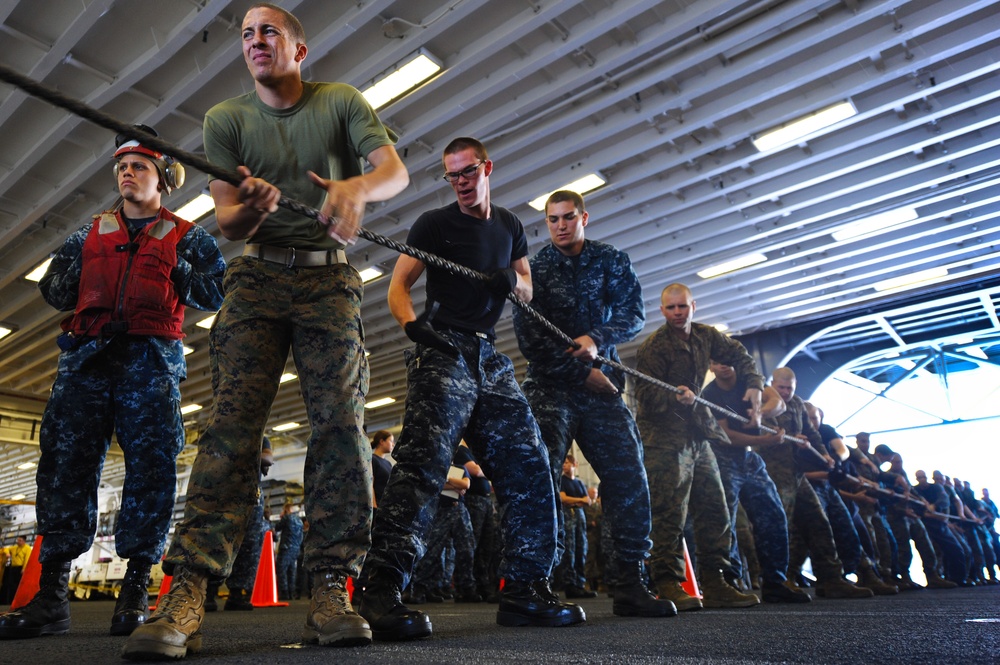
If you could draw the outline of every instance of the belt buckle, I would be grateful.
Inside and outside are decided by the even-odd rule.
[[[288,250],[286,264],[286,268],[291,268],[295,266],[295,261],[296,251],[294,247],[290,247]]]

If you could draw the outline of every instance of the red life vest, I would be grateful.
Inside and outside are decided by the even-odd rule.
[[[63,322],[62,327],[78,336],[107,336],[116,332],[181,339],[184,310],[171,278],[171,273],[177,264],[177,244],[194,225],[161,207],[156,220],[140,231],[134,241],[130,240],[127,226],[120,214],[105,213],[96,218],[82,248],[82,268],[75,313]]]

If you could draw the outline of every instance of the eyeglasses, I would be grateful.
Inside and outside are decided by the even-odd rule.
[[[477,177],[479,167],[486,163],[482,160],[476,164],[468,167],[460,171],[454,172],[445,172],[442,177],[445,180],[451,183],[457,182],[460,177],[464,177],[468,180],[470,180]]]

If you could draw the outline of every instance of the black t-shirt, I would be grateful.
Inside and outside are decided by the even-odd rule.
[[[381,503],[383,491],[388,481],[392,466],[389,461],[374,454],[372,456],[372,469],[373,473],[375,498],[377,505]]]
[[[713,403],[728,408],[743,417],[747,417],[747,413],[751,406],[750,402],[742,398],[747,391],[737,383],[731,390],[723,390],[716,380],[702,390],[701,397]],[[731,418],[727,418],[727,423],[730,429],[754,436],[760,435],[759,427],[752,427],[738,420]]]
[[[467,490],[466,495],[489,496],[491,491],[489,480],[481,476],[473,476],[469,473],[470,481],[470,488]],[[476,461],[470,449],[464,446],[459,446],[454,456],[453,461],[454,465],[463,467],[468,462],[474,462]]]
[[[504,208],[492,205],[490,219],[483,220],[463,214],[457,203],[423,213],[408,232],[407,244],[483,273],[489,274],[510,266],[512,262],[527,255],[527,244],[522,224],[514,214]],[[427,300],[439,303],[440,307],[432,322],[436,326],[452,326],[457,328],[491,334],[502,313],[505,300],[490,293],[484,282],[453,274],[446,270],[427,265]]]
[[[570,497],[578,498],[582,498],[588,495],[586,487],[582,481],[576,478],[572,479],[562,474],[560,491]],[[574,509],[583,509],[583,506],[576,505],[574,506],[565,506],[563,507]]]

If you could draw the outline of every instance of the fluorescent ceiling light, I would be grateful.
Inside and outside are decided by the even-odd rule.
[[[851,239],[915,220],[919,216],[914,208],[900,208],[880,213],[845,225],[833,231],[831,235],[837,242]]]
[[[186,356],[194,352],[195,349],[191,347],[186,345],[182,345],[182,352],[184,356]]]
[[[757,253],[744,256],[731,261],[716,265],[697,272],[698,276],[704,279],[707,279],[738,270],[743,268],[764,262],[768,259],[765,255]]]
[[[26,275],[25,274],[25,279],[36,282],[39,282],[46,272],[52,260],[52,256],[44,261]]]
[[[800,139],[857,114],[857,110],[851,101],[846,101],[823,109],[768,131],[752,139],[753,145],[761,152],[766,152],[796,142]]]
[[[373,108],[377,109],[404,95],[429,79],[442,68],[441,63],[429,55],[425,50],[421,49],[409,60],[398,63],[382,78],[370,86],[362,90],[362,94]]]
[[[300,424],[297,422],[289,422],[273,427],[273,431],[278,432],[286,431],[300,427]]]
[[[383,271],[377,268],[373,267],[369,267],[364,269],[360,271],[360,275],[364,283],[371,281],[383,275],[384,273]]]
[[[909,274],[894,278],[881,281],[873,284],[873,288],[877,291],[881,292],[900,289],[918,284],[927,281],[940,278],[945,277],[949,274],[947,269],[943,267],[938,267]]]
[[[5,337],[13,332],[13,330],[7,327],[1,326],[0,327],[0,339],[4,338]]]
[[[370,401],[365,404],[365,409],[373,409],[388,405],[393,403],[397,400],[391,397],[386,397],[375,400]]]
[[[191,413],[201,410],[203,407],[199,404],[194,403],[181,407],[181,414],[185,415]]]
[[[22,470],[27,470],[33,468],[37,465],[35,462],[29,462],[31,461],[20,464],[15,468]]]
[[[18,494],[11,497],[10,496],[10,500],[15,501],[20,501],[25,499],[27,495],[23,494]]]
[[[203,319],[196,323],[197,326],[206,329],[210,329],[215,319],[215,314]]]
[[[214,209],[214,201],[211,196],[202,193],[192,200],[174,212],[178,217],[191,222],[196,222],[202,217]]]
[[[285,372],[287,373],[283,373],[279,379],[279,384],[287,383],[288,382],[297,379],[297,375],[293,373],[289,373]]]
[[[544,211],[546,202],[550,195],[556,191],[567,190],[575,192],[581,195],[594,190],[605,185],[607,181],[597,173],[592,173],[555,190],[549,192],[532,200],[528,204],[533,208],[540,211]]]
[[[718,323],[713,325],[714,328],[720,332],[725,332],[729,330],[729,326],[727,324],[723,323]]]

